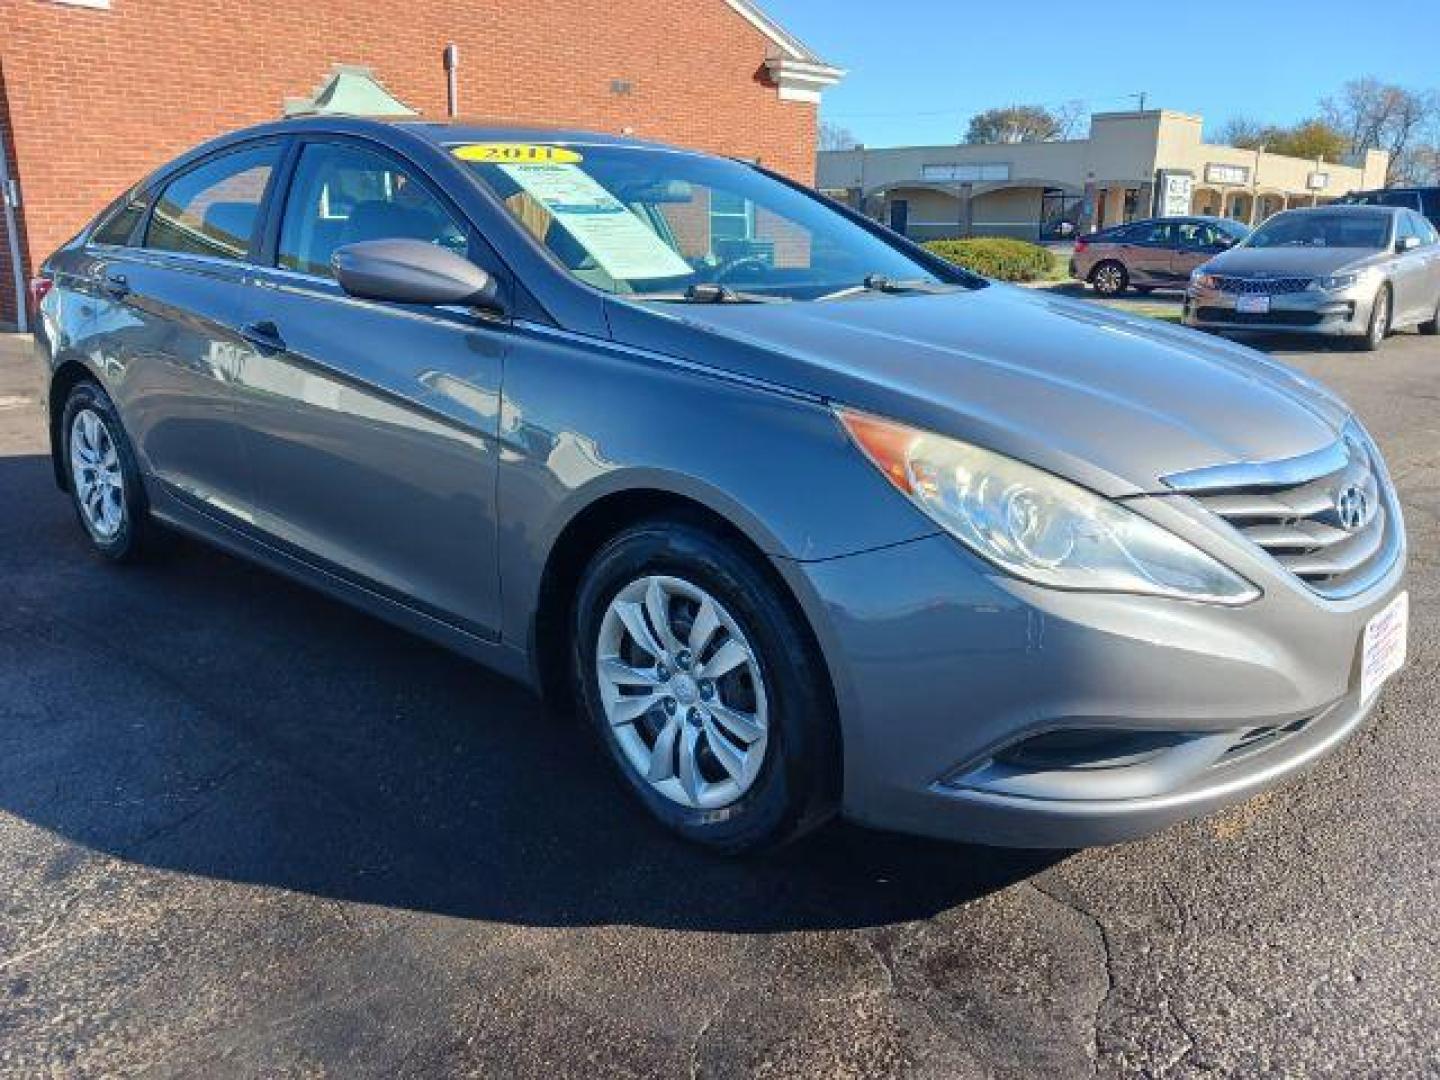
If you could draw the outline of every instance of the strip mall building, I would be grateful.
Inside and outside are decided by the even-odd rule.
[[[844,150],[819,154],[818,184],[826,191],[918,240],[982,234],[1032,239],[1054,239],[1143,217],[1192,213],[1228,216],[1253,225],[1279,210],[1332,201],[1349,191],[1383,186],[1389,158],[1374,150],[1359,160],[1342,163],[1302,159],[1204,142],[1202,117],[1164,110],[1094,114],[1088,138],[1065,141]]]
[[[842,75],[747,0],[699,0],[686,6],[653,0],[605,5],[584,0],[507,0],[499,4],[460,4],[450,0],[413,0],[399,7],[374,0],[250,0],[225,6],[185,0],[0,0],[0,324],[22,318],[24,283],[37,264],[132,182],[180,152],[223,131],[322,105],[339,92],[363,101],[383,97],[426,116],[445,117],[453,106],[464,116],[618,131],[755,160],[809,183],[814,180],[817,111],[821,93]]]

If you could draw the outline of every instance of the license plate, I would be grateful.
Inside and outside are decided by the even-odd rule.
[[[1408,623],[1408,593],[1401,593],[1380,612],[1371,618],[1365,629],[1362,643],[1360,695],[1362,702],[1369,701],[1378,691],[1384,682],[1402,667],[1406,659]]]
[[[1241,295],[1236,298],[1236,309],[1238,313],[1253,314],[1266,314],[1270,312],[1271,298],[1265,295]]]

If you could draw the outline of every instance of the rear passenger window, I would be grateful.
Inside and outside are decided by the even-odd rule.
[[[239,260],[247,254],[266,187],[279,159],[279,147],[274,143],[243,148],[211,159],[174,179],[158,198],[145,239],[145,248]]]
[[[1414,209],[1419,210],[1419,199],[1417,193],[1404,191],[1388,191],[1380,193],[1379,202],[1382,205]]]
[[[384,239],[415,239],[465,254],[468,245],[466,232],[432,193],[398,162],[388,156],[349,144],[316,143],[306,146],[297,165],[285,209],[277,258],[282,268],[320,276],[332,277],[331,256],[338,247],[357,242]]]
[[[128,246],[136,228],[144,214],[145,206],[142,202],[133,201],[127,203],[108,217],[94,232],[90,238],[93,243],[116,246]]]

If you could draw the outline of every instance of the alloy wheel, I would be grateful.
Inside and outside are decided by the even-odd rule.
[[[1370,335],[1372,341],[1377,345],[1384,341],[1389,329],[1390,309],[1390,295],[1388,289],[1383,288],[1377,293],[1372,314]]]
[[[1108,264],[1099,268],[1095,273],[1093,280],[1096,290],[1104,295],[1117,295],[1123,286],[1122,272],[1119,267],[1112,264]]]
[[[71,425],[69,444],[72,483],[78,505],[88,528],[101,540],[111,540],[120,532],[125,520],[125,499],[123,475],[115,442],[102,417],[90,408],[76,412]]]
[[[764,762],[768,741],[768,703],[759,660],[737,621],[720,602],[699,586],[674,576],[653,575],[636,579],[619,591],[605,610],[597,641],[595,666],[605,718],[629,766],[652,788],[676,804],[691,809],[718,809],[739,800],[753,785]]]

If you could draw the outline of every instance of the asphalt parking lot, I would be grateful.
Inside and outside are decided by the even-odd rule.
[[[307,1076],[764,1076],[1415,1075],[1440,1073],[1440,782],[1440,649],[1440,340],[1403,335],[1376,356],[1264,343],[1345,393],[1385,447],[1409,517],[1412,657],[1362,734],[1304,778],[1222,815],[1114,849],[1030,854],[927,843],[837,826],[768,862],[732,862],[695,853],[668,839],[628,804],[577,730],[517,689],[444,652],[236,560],[186,542],[162,564],[118,571],[93,560],[51,475],[30,366],[17,338],[0,338],[0,1075]]]

